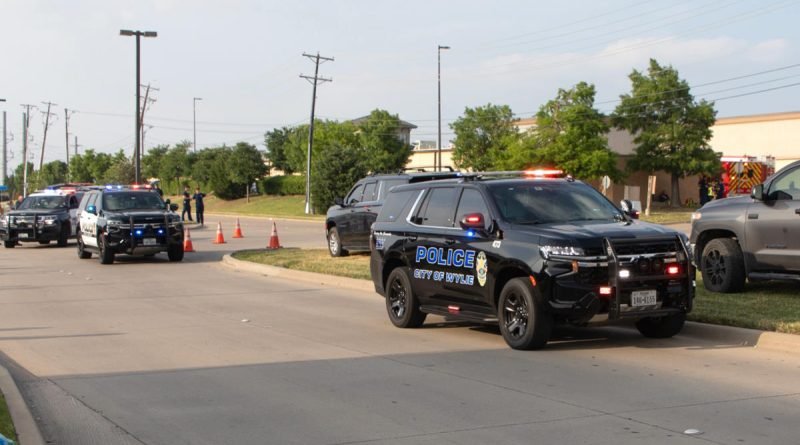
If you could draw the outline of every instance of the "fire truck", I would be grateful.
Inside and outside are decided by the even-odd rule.
[[[746,156],[723,156],[721,159],[723,169],[722,178],[725,196],[749,195],[753,187],[764,182],[775,170],[775,158],[771,156]]]

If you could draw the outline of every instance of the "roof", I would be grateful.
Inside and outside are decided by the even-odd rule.
[[[408,122],[399,119],[400,128],[403,129],[407,128],[408,129],[414,129],[418,128],[417,126]],[[353,119],[349,122],[351,122],[355,124],[360,124],[365,122],[371,117],[368,115]]]
[[[777,121],[790,120],[800,120],[800,111],[794,111],[792,112],[785,112],[761,114],[729,117],[725,118],[718,118],[715,123],[715,125],[727,125],[736,124],[753,123]]]

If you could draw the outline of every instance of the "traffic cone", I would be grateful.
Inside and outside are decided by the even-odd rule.
[[[243,238],[242,230],[241,229],[240,225],[239,218],[237,218],[236,224],[233,236],[233,238]]]
[[[194,251],[189,228],[187,227],[185,230],[185,234],[184,238],[183,249],[184,252],[196,252]]]
[[[266,247],[270,250],[282,248],[280,244],[277,232],[277,229],[276,224],[273,220],[273,226],[268,246]]]
[[[218,227],[216,235],[216,239],[212,242],[215,244],[223,244],[227,242],[225,242],[222,230],[221,222],[218,222]]]

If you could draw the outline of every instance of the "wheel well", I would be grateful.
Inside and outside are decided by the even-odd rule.
[[[328,220],[325,224],[326,233],[326,237],[328,232],[331,228],[336,226],[335,222]]]
[[[701,233],[698,238],[695,247],[695,259],[696,263],[699,267],[703,251],[706,245],[711,241],[718,238],[729,238],[739,241],[735,233],[728,230],[718,229],[713,230],[708,230]]]
[[[499,298],[503,288],[507,282],[514,278],[521,277],[528,277],[529,273],[518,267],[513,266],[503,269],[496,277],[493,292],[493,303],[495,308],[497,308]]]
[[[386,260],[383,267],[381,281],[382,279],[382,286],[385,291],[388,278],[391,273],[395,268],[400,267],[405,267],[406,265],[404,261],[399,257],[393,257]]]

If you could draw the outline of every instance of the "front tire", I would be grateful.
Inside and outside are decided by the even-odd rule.
[[[551,335],[553,324],[553,318],[536,301],[534,294],[535,290],[526,276],[509,280],[503,288],[500,295],[498,307],[498,318],[501,334],[508,345],[513,349],[524,350],[540,349],[545,346]]]
[[[745,274],[743,254],[736,240],[728,238],[717,238],[709,242],[703,250],[701,261],[701,270],[705,288],[713,292],[732,293],[743,291],[745,282]]]
[[[660,317],[652,317],[640,319],[636,323],[636,327],[643,336],[650,338],[670,338],[679,333],[684,325],[686,318],[686,313],[681,313]]]
[[[349,253],[347,250],[343,249],[340,237],[338,233],[338,229],[334,226],[328,230],[328,244],[329,252],[332,257],[338,257],[345,256]]]
[[[102,233],[98,237],[99,257],[101,264],[113,264],[115,255],[114,253],[108,244],[106,238]]]
[[[62,225],[62,226],[57,244],[60,247],[65,247],[68,245],[68,241],[70,234],[70,229],[69,224],[66,223]]]
[[[167,253],[170,262],[181,262],[184,257],[184,252],[182,244],[173,244],[168,247]]]
[[[407,267],[397,267],[391,273],[387,281],[386,290],[386,309],[392,324],[400,328],[415,328],[419,327],[423,324],[427,314],[419,310],[419,302],[413,292]]]
[[[86,250],[80,233],[76,236],[77,244],[77,249],[78,257],[81,259],[87,259],[91,258],[92,254],[92,253]]]
[[[15,247],[17,242],[9,240],[4,240],[4,247],[10,249]]]

